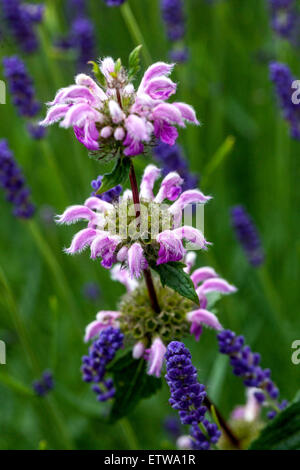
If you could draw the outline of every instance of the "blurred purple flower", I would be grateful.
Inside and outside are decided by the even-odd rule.
[[[126,0],[104,0],[104,2],[105,2],[107,6],[112,7],[119,6],[123,4]]]
[[[39,43],[34,28],[36,23],[40,23],[43,19],[44,5],[25,3],[21,3],[20,0],[0,0],[2,7],[2,15],[8,29],[24,53],[31,53],[37,50]]]
[[[77,51],[77,66],[78,70],[82,70],[87,68],[87,62],[93,58],[95,54],[95,47],[94,28],[92,22],[88,18],[82,17],[77,17],[72,24],[70,39],[73,46]]]
[[[3,139],[4,140],[0,140],[0,185],[4,190],[6,194],[6,199],[14,205],[14,210],[13,212],[16,217],[27,219],[33,217],[36,208],[29,201],[30,191],[25,185],[25,180],[20,168],[15,160],[13,155],[8,146],[7,141]]]
[[[271,15],[272,28],[278,35],[293,42],[297,33],[299,26],[299,21],[300,19],[295,0],[269,0],[269,3]]]
[[[168,39],[174,43],[180,41],[179,46],[173,47],[170,52],[169,55],[172,61],[179,63],[184,63],[188,60],[189,54],[187,47],[182,46],[181,40],[183,39],[186,31],[185,18],[182,0],[161,0],[160,5],[163,21],[164,21]]]
[[[182,188],[184,191],[188,189],[192,189],[199,185],[199,178],[197,175],[190,173],[187,161],[183,154],[182,148],[176,144],[172,146],[161,142],[156,145],[153,154],[155,159],[162,165],[163,169],[163,176],[170,172],[175,171],[181,176],[184,181]]]
[[[59,38],[54,41],[55,46],[62,50],[74,50],[77,57],[77,69],[81,71],[81,72],[87,69],[87,62],[95,56],[95,44],[94,27],[92,21],[88,18],[87,0],[69,0],[68,3],[68,11],[67,11],[71,25],[70,29],[67,35]]]
[[[33,382],[33,389],[36,395],[43,397],[47,395],[54,387],[54,383],[52,371],[48,370],[44,372],[43,372],[41,380],[37,380]]]
[[[8,82],[11,94],[13,99],[13,103],[16,107],[20,115],[26,117],[34,117],[39,111],[41,107],[40,103],[35,100],[35,91],[33,86],[33,82],[27,71],[24,62],[17,56],[3,57],[4,75]]]
[[[31,137],[36,140],[40,140],[44,138],[47,132],[45,128],[36,123],[29,122],[27,126],[27,129]]]
[[[83,293],[86,298],[87,299],[91,301],[95,301],[99,299],[100,295],[100,290],[98,284],[94,282],[88,282],[84,284],[83,289]]]
[[[177,439],[182,433],[181,424],[179,419],[175,416],[167,416],[164,421],[164,428],[167,432],[172,438]]]
[[[168,37],[171,41],[176,41],[183,38],[185,31],[185,18],[183,10],[183,5],[182,0],[161,0],[161,10],[163,19],[165,23],[166,28]]]
[[[179,48],[172,48],[169,54],[171,60],[177,63],[186,63],[189,58],[189,51],[187,47],[183,47]]]
[[[293,91],[292,84],[295,80],[288,66],[284,64],[276,62],[270,63],[270,75],[271,79],[275,86],[280,105],[282,109],[284,117],[290,125],[290,130],[291,136],[295,139],[300,140],[300,104],[293,103],[292,98]]]
[[[253,221],[249,215],[241,205],[232,208],[231,211],[232,224],[237,238],[241,244],[244,250],[248,260],[250,264],[256,267],[260,266],[264,261],[264,254],[259,235]]]

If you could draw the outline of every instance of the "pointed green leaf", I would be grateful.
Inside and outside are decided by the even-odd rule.
[[[161,379],[146,374],[146,361],[143,359],[137,360],[132,357],[132,352],[131,350],[111,365],[112,366],[108,369],[112,374],[116,392],[114,401],[109,418],[112,423],[127,415],[136,407],[140,400],[147,398],[158,391],[161,387],[162,383]]]
[[[131,80],[136,76],[140,69],[140,53],[142,46],[143,45],[139,45],[130,53],[129,58],[129,70],[128,74],[129,80]]]
[[[299,400],[294,402],[284,410],[279,413],[276,418],[269,423],[262,431],[259,437],[251,444],[250,450],[300,450],[300,401]]]
[[[184,297],[189,299],[198,304],[199,304],[199,300],[192,281],[189,275],[183,271],[185,264],[180,262],[170,262],[159,265],[153,265],[152,267],[159,275],[163,286],[166,285],[174,290]]]
[[[123,185],[127,180],[129,174],[130,166],[130,159],[126,157],[124,158],[120,157],[111,173],[104,174],[101,185],[96,194],[99,195],[109,190],[119,184]]]

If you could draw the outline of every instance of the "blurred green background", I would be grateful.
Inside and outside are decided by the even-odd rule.
[[[188,27],[186,42],[190,50],[190,60],[175,69],[174,77],[179,83],[176,99],[192,104],[203,124],[201,128],[189,127],[180,133],[180,140],[193,172],[202,176],[201,190],[214,196],[205,211],[206,238],[214,243],[208,252],[198,254],[198,265],[210,265],[239,289],[237,294],[221,300],[218,307],[222,325],[244,335],[252,348],[262,353],[262,365],[270,368],[283,397],[291,400],[299,385],[300,367],[291,363],[291,342],[300,338],[299,301],[299,202],[299,143],[290,139],[287,126],[282,118],[269,77],[268,64],[273,59],[288,63],[298,77],[300,72],[299,55],[289,44],[276,38],[271,30],[266,0],[227,0],[208,3],[204,0],[185,0]],[[44,141],[32,141],[26,132],[24,120],[18,116],[8,96],[8,103],[0,106],[1,120],[0,138],[6,138],[25,174],[38,210],[33,221],[19,221],[11,215],[11,207],[1,196],[0,265],[0,338],[7,344],[7,365],[0,365],[0,449],[73,448],[86,449],[171,448],[163,427],[163,418],[170,414],[166,384],[158,395],[141,403],[127,420],[110,427],[102,422],[108,405],[98,404],[88,385],[82,382],[80,373],[81,357],[87,349],[82,340],[85,325],[93,319],[98,310],[115,309],[123,287],[110,280],[109,272],[90,260],[88,254],[72,257],[63,254],[62,248],[68,244],[77,228],[56,226],[44,216],[48,213],[61,213],[67,205],[80,204],[90,193],[90,181],[101,173],[99,165],[88,157],[84,147],[75,140],[72,132],[53,126]],[[67,55],[58,54],[51,45],[52,38],[67,30],[68,22],[63,9],[64,0],[47,0],[46,19],[39,28],[41,44],[39,52],[24,59],[34,80],[38,98],[43,102],[51,100],[57,89],[72,83],[75,72],[74,61]],[[185,342],[190,348],[201,379],[224,415],[228,416],[233,407],[244,402],[244,388],[241,381],[233,376],[226,359],[218,355],[215,334],[207,329],[198,344],[190,338]],[[107,8],[102,0],[90,0],[90,12],[97,36],[97,56],[121,57],[125,64],[129,53],[136,44],[118,8]],[[258,269],[250,267],[232,231],[229,213],[231,205],[243,203],[255,220],[261,235],[266,255],[265,265]],[[129,0],[153,60],[167,60],[169,47],[160,14],[158,0]],[[54,392],[44,399],[34,397],[30,384],[47,367],[53,370],[56,384]],[[83,285],[88,282],[97,282],[101,291],[101,297],[93,303],[83,296]],[[17,52],[9,40],[1,44],[1,57]],[[232,141],[236,141],[230,152],[216,165],[221,150]],[[138,164],[139,176],[149,159],[143,158]]]

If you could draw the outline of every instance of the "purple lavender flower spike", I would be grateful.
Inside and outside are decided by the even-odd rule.
[[[210,448],[211,444],[216,444],[221,435],[221,433],[215,424],[208,421],[204,416],[208,410],[204,403],[206,394],[204,385],[199,383],[197,377],[197,369],[193,366],[190,353],[183,343],[177,341],[173,341],[168,345],[166,355],[166,363],[167,373],[165,377],[170,388],[171,396],[169,402],[173,409],[178,410],[180,419],[183,424],[191,424],[191,444],[192,448],[201,450]],[[200,422],[207,432],[204,434],[202,429],[199,428]]]
[[[106,369],[109,362],[113,360],[117,351],[123,346],[123,340],[124,336],[119,329],[110,326],[100,332],[99,338],[92,345],[89,350],[89,355],[82,358],[82,365],[81,369],[83,374],[83,380],[88,383],[93,383],[92,390],[96,393],[98,401],[107,401],[115,395],[115,391],[112,379],[105,379]]]
[[[35,208],[30,201],[30,190],[25,185],[25,179],[13,155],[8,146],[7,141],[3,139],[4,140],[0,140],[0,185],[6,194],[6,199],[14,205],[14,209],[13,212],[16,217],[27,219],[31,218],[34,214]]]
[[[32,385],[34,391],[37,396],[42,397],[46,396],[54,387],[54,381],[52,372],[49,370],[47,370],[43,372],[41,379],[34,381]]]
[[[41,22],[43,18],[44,6],[36,4],[21,3],[20,0],[0,0],[2,6],[3,16],[7,28],[24,53],[33,53],[39,48],[38,40],[34,29],[36,24]]]
[[[41,106],[35,99],[35,93],[32,80],[29,76],[25,66],[21,59],[17,56],[3,57],[4,75],[8,81],[11,94],[13,98],[13,102],[21,116],[29,117],[30,118],[35,116],[39,111]]]
[[[292,85],[293,81],[295,80],[288,66],[281,63],[274,62],[270,64],[270,77],[275,86],[276,92],[278,97],[279,103],[282,109],[283,115],[286,120],[290,126],[290,131],[291,137],[297,140],[300,140],[300,104],[293,103],[292,99],[292,95],[294,92]]]
[[[264,254],[259,235],[253,221],[249,215],[245,210],[243,206],[236,206],[231,209],[231,213],[232,223],[237,238],[241,244],[245,252],[247,258],[250,264],[255,267],[259,267],[264,261]]]
[[[247,387],[254,387],[258,389],[254,394],[255,397],[260,404],[265,403],[271,406],[275,409],[274,417],[282,404],[278,403],[279,391],[271,379],[271,373],[269,369],[262,369],[260,365],[260,354],[252,352],[250,347],[245,344],[245,340],[243,336],[237,336],[232,330],[224,330],[217,335],[220,353],[228,355],[230,359],[230,363],[233,369],[234,374],[243,378],[244,384]],[[288,404],[284,399],[282,409]]]

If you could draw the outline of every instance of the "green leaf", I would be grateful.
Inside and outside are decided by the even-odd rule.
[[[140,50],[141,52],[142,45],[138,45],[130,54],[129,57],[129,61],[128,66],[129,64],[129,69],[128,76],[129,80],[131,80],[136,76],[140,69]]]
[[[298,396],[298,401],[294,402],[288,407],[277,415],[262,431],[259,437],[251,444],[250,450],[300,450],[300,405],[299,394]]]
[[[111,173],[104,174],[101,185],[96,194],[99,195],[105,192],[119,184],[123,185],[127,180],[129,174],[130,166],[130,159],[126,157],[124,158],[120,157]]]
[[[161,281],[163,286],[166,285],[174,290],[184,297],[189,299],[198,304],[199,304],[199,300],[192,281],[189,275],[183,271],[185,264],[180,262],[172,262],[165,263],[160,265],[153,265],[152,267],[160,276]]]
[[[111,365],[108,369],[112,374],[116,392],[114,401],[109,418],[112,423],[129,414],[142,399],[148,398],[155,393],[161,388],[162,383],[161,379],[146,374],[146,361],[143,359],[137,360],[132,357],[132,351],[129,351]]]
[[[99,65],[95,62],[94,61],[90,61],[87,63],[92,65],[92,70],[96,79],[99,83],[100,85],[105,86],[106,84],[106,80],[100,69]]]

